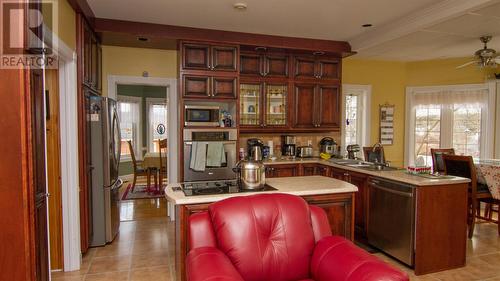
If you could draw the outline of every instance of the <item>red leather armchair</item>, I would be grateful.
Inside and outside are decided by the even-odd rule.
[[[300,197],[284,194],[262,194],[258,195],[231,198],[210,205],[208,211],[191,215],[189,222],[189,252],[186,260],[187,280],[192,281],[216,280],[233,281],[314,281],[398,281],[409,280],[407,275],[392,267],[357,247],[351,242],[339,236],[332,236],[326,214],[321,208],[309,205]]]

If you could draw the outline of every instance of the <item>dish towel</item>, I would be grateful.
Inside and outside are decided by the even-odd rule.
[[[190,169],[201,172],[205,171],[207,154],[207,143],[205,142],[194,142],[193,140],[191,150]]]
[[[209,142],[207,147],[207,151],[206,166],[209,167],[221,167],[223,163],[226,163],[226,158],[224,148],[224,146],[222,142]]]

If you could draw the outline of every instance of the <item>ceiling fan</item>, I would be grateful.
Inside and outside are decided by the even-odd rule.
[[[487,47],[487,43],[492,39],[492,36],[482,36],[479,38],[484,45],[482,49],[477,50],[474,54],[474,60],[466,63],[457,67],[457,69],[473,64],[478,64],[476,65],[480,68],[490,67],[494,68],[500,65],[500,53],[498,53],[493,49]]]

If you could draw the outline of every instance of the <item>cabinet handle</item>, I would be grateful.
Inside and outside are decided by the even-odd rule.
[[[263,125],[261,122],[260,127],[264,127],[264,123]]]

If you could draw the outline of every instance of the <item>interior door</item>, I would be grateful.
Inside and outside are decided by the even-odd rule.
[[[45,133],[45,118],[43,84],[43,74],[41,70],[33,70],[30,72],[31,102],[32,112],[33,162],[34,184],[34,213],[35,227],[34,231],[35,235],[35,248],[36,270],[35,275],[37,281],[44,281],[49,280],[48,257],[47,197],[46,177],[45,168],[45,141],[44,137]]]

